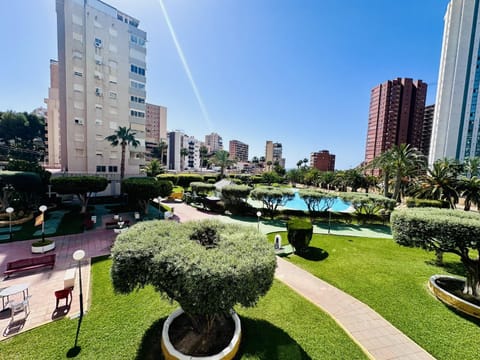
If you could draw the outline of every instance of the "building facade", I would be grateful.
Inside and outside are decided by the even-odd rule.
[[[145,141],[146,55],[146,33],[138,28],[139,21],[99,0],[56,0],[57,19],[60,152],[60,162],[64,172],[75,173],[103,174],[113,181],[119,177],[121,150],[119,146],[113,147],[104,137],[111,135],[120,127],[130,127],[136,133],[135,137],[141,144],[137,147],[127,147],[125,163],[125,175],[139,174],[140,166],[144,164]]]
[[[335,156],[334,154],[330,154],[328,150],[321,150],[323,151],[315,152],[311,153],[310,158],[310,164],[312,168],[315,168],[321,171],[334,171],[335,169]]]
[[[424,155],[428,157],[430,149],[430,146],[432,130],[433,121],[435,108],[435,104],[425,106],[423,126],[422,133],[422,139],[421,144],[419,149]]]
[[[273,165],[274,164],[278,162],[279,166],[285,167],[285,162],[286,162],[285,158],[281,157],[283,156],[283,148],[281,143],[274,142],[270,141],[266,141],[265,154],[265,162],[269,163],[267,162],[271,161]]]
[[[436,160],[446,158],[454,158],[461,161],[471,157],[480,156],[480,112],[477,105],[480,82],[480,27],[479,0],[452,0],[448,5],[444,20],[445,20],[436,99],[429,159],[429,164],[433,164]]]
[[[229,155],[230,159],[235,160],[238,162],[247,162],[248,160],[248,156],[249,146],[246,144],[238,140],[231,140],[229,143]]]
[[[162,106],[146,103],[146,115],[145,132],[146,154],[146,161],[151,160],[153,151],[162,141],[167,143],[167,108]]]
[[[205,138],[205,146],[207,147],[208,151],[210,154],[214,153],[219,150],[223,150],[223,142],[222,138],[219,134],[215,133],[211,133],[210,135],[206,135]]]
[[[196,171],[200,170],[201,162],[200,149],[203,143],[191,135],[187,140],[187,144],[188,154],[186,157],[185,166],[188,170],[192,171]]]
[[[184,132],[179,130],[168,132],[167,136],[168,140],[167,157],[168,170],[181,171],[185,170],[186,157],[181,157],[182,149],[188,149],[188,136]]]
[[[407,78],[398,78],[394,80],[390,80],[378,85],[371,90],[367,136],[365,156],[365,163],[369,163],[376,157],[388,150],[395,145],[408,144],[419,149],[421,148],[424,113],[427,89],[427,84],[419,80],[414,80]]]
[[[49,168],[61,168],[61,150],[60,146],[61,140],[60,141],[59,96],[58,61],[54,60],[50,60],[50,86],[48,92],[48,98],[43,99],[47,106],[46,127],[45,132],[47,144],[47,162]]]

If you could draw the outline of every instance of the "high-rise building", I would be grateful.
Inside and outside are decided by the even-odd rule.
[[[265,161],[267,162],[271,161],[273,165],[274,164],[278,162],[279,166],[285,167],[285,158],[282,157],[282,144],[280,143],[275,143],[271,141],[266,141],[265,154]]]
[[[188,170],[195,170],[195,171],[200,169],[201,158],[200,157],[200,147],[201,147],[203,143],[191,135],[187,140],[187,144],[188,154],[186,157],[185,166]]]
[[[323,151],[315,152],[311,153],[310,158],[310,163],[311,167],[315,168],[321,171],[334,171],[335,169],[335,156],[334,154],[330,154],[328,150],[321,150]]]
[[[421,144],[419,150],[426,156],[430,155],[429,154],[430,145],[431,139],[433,119],[434,117],[435,104],[425,106],[423,126],[422,133],[422,137]]]
[[[76,173],[105,174],[114,182],[119,176],[121,151],[120,147],[112,147],[105,137],[111,135],[121,127],[130,128],[136,133],[135,137],[141,144],[137,147],[126,147],[125,174],[139,174],[140,165],[144,164],[145,141],[146,55],[146,33],[138,28],[138,20],[99,0],[56,0],[57,22],[60,143],[60,160],[62,168],[67,172]]]
[[[233,159],[239,162],[247,162],[248,160],[248,152],[249,146],[246,144],[240,141],[236,140],[231,140],[229,143],[229,155],[230,159]]]
[[[219,150],[223,150],[223,143],[222,138],[219,134],[215,133],[211,133],[210,135],[206,135],[205,138],[205,145],[210,153],[214,153]]]
[[[452,0],[448,5],[444,20],[445,20],[436,99],[429,159],[429,164],[444,158],[454,158],[461,161],[471,157],[480,156],[480,112],[477,107],[480,82],[480,0]]]
[[[168,140],[167,157],[168,170],[183,171],[186,167],[186,156],[182,158],[182,149],[188,149],[188,136],[184,132],[179,130],[168,132],[167,136]]]
[[[59,92],[58,65],[58,61],[54,60],[50,60],[50,86],[48,92],[48,98],[43,99],[47,106],[46,127],[47,153],[48,153],[47,163],[49,168],[61,168],[60,151],[60,130],[59,107]]]
[[[414,80],[407,78],[398,78],[394,80],[390,80],[378,85],[371,90],[368,127],[365,157],[365,163],[368,163],[381,154],[388,150],[394,145],[408,144],[420,150],[422,138],[423,120],[427,89],[427,84],[419,80]]]
[[[145,127],[146,155],[146,159],[149,160],[151,159],[151,155],[155,148],[158,148],[159,143],[163,141],[166,143],[167,141],[167,108],[162,106],[146,103],[146,120]]]

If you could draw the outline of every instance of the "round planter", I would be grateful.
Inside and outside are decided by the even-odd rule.
[[[440,300],[444,303],[456,309],[457,310],[477,318],[480,318],[480,307],[454,295],[440,287],[436,282],[439,279],[450,279],[464,281],[464,280],[456,277],[445,275],[434,275],[430,277],[428,285],[433,294]]]
[[[170,341],[168,333],[169,333],[169,328],[174,319],[181,315],[184,311],[181,308],[176,310],[168,317],[163,326],[162,335],[162,340],[161,345],[163,354],[166,360],[229,360],[233,359],[237,352],[240,344],[241,336],[241,326],[240,319],[236,313],[231,309],[231,315],[234,322],[235,328],[233,337],[228,346],[219,353],[214,355],[203,357],[196,357],[184,354],[175,349]]]
[[[31,249],[32,253],[44,253],[52,250],[55,249],[55,242],[53,241],[52,243],[44,246],[31,246]]]

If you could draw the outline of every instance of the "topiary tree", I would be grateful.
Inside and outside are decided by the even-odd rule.
[[[195,193],[199,196],[207,196],[208,193],[216,189],[214,184],[212,184],[201,182],[193,182],[189,184],[193,192]]]
[[[307,206],[309,212],[312,218],[319,212],[327,211],[332,208],[337,198],[337,194],[329,192],[318,190],[301,189],[299,192],[299,196],[303,199]]]
[[[480,215],[471,213],[447,209],[425,208],[396,209],[392,214],[391,219],[393,237],[396,242],[404,246],[419,247],[428,250],[434,250],[438,252],[449,252],[458,255],[466,270],[467,274],[464,290],[465,293],[480,299]]]
[[[142,210],[144,214],[148,214],[148,207],[150,199],[158,197],[165,197],[171,194],[173,187],[172,183],[170,181],[158,180],[148,177],[134,177],[122,180],[122,192],[127,193],[130,200],[134,199]]]
[[[221,190],[223,201],[224,199],[225,208],[233,214],[237,214],[245,212],[249,205],[246,200],[248,197],[252,189],[251,187],[244,185],[227,185],[229,186],[224,186]]]
[[[356,214],[360,216],[365,216],[367,219],[383,213],[392,211],[396,204],[396,200],[385,197],[380,195],[372,194],[359,193],[347,192],[342,192],[338,195],[343,201],[351,203],[351,204],[355,209]]]
[[[247,307],[254,306],[260,297],[266,294],[272,285],[276,263],[273,247],[266,241],[265,237],[253,228],[234,224],[226,224],[211,220],[181,223],[160,221],[150,221],[137,224],[118,236],[112,249],[112,259],[111,278],[116,292],[127,293],[150,284],[160,293],[170,299],[177,301],[188,316],[197,332],[207,339],[216,318],[225,318],[231,309],[238,304]]]
[[[259,186],[254,189],[250,194],[252,199],[262,201],[264,207],[270,215],[272,219],[279,205],[280,206],[285,206],[286,202],[294,198],[294,194],[292,190],[287,188],[267,187],[263,187]]]
[[[12,205],[12,206],[25,209],[32,206],[35,207],[38,202],[39,196],[44,190],[42,180],[39,174],[35,172],[19,171],[0,171],[0,190],[1,194],[0,199],[0,209],[4,209]]]
[[[81,202],[81,214],[85,213],[88,205],[88,201],[92,193],[105,190],[108,185],[108,181],[106,178],[98,176],[70,176],[68,177],[57,177],[51,179],[52,190],[60,194],[76,194]]]
[[[296,252],[303,253],[307,251],[310,242],[313,234],[313,227],[312,223],[303,219],[292,219],[287,222],[287,234],[289,243],[294,247]]]

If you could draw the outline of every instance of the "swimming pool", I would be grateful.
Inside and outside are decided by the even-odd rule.
[[[289,209],[295,210],[308,211],[308,208],[306,204],[303,199],[299,196],[298,191],[295,191],[295,197],[291,200],[287,202],[284,208]],[[345,211],[349,208],[351,204],[343,201],[339,198],[337,198],[332,206],[331,211],[337,212],[341,212]],[[320,203],[320,209],[325,208],[325,202],[322,200]]]

